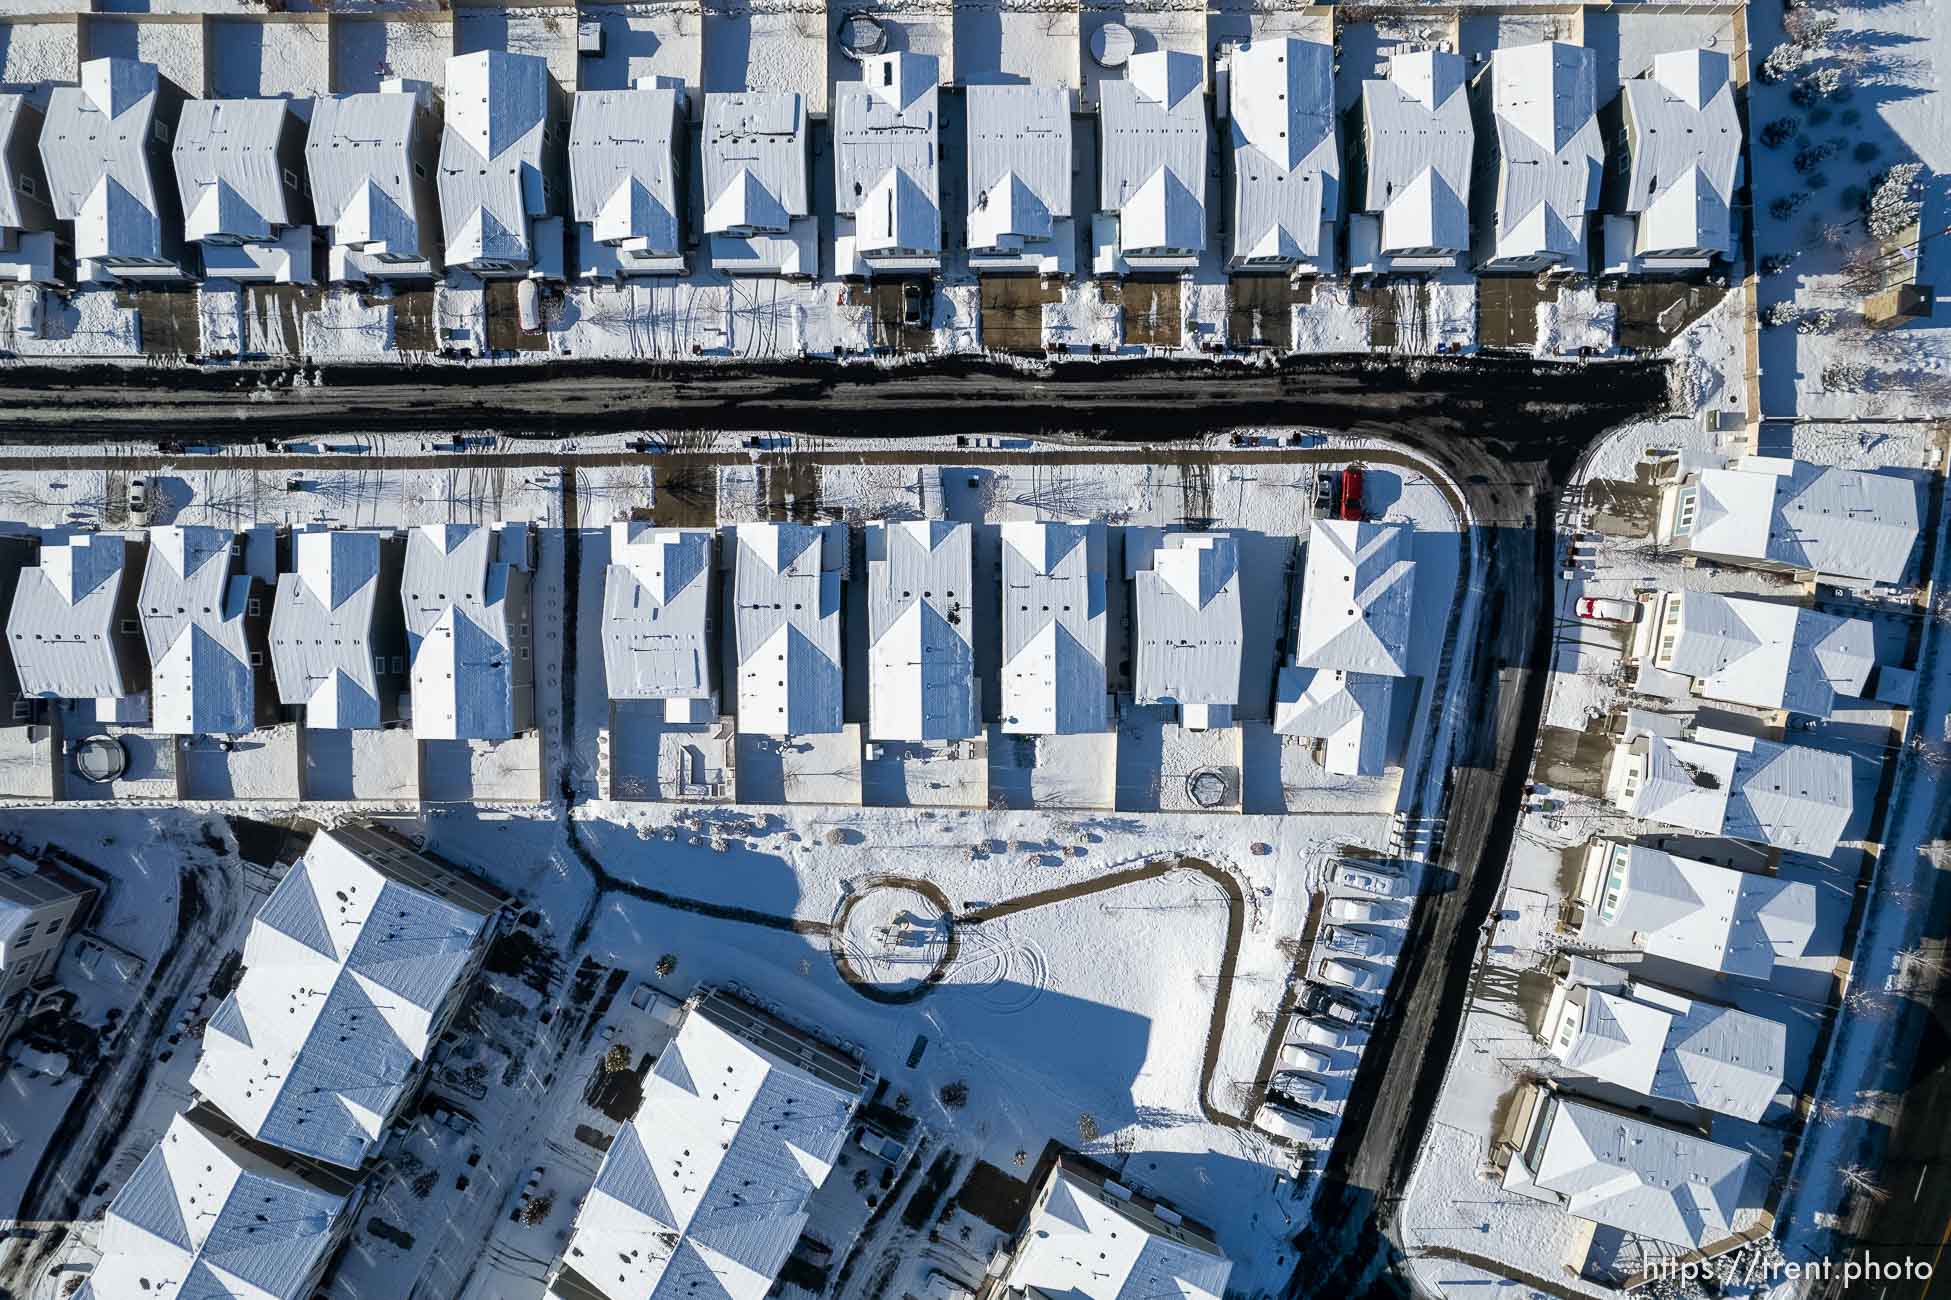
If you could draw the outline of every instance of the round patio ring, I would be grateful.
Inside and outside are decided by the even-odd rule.
[[[1113,21],[1104,23],[1092,33],[1090,47],[1093,60],[1101,67],[1109,69],[1122,68],[1135,50],[1135,40],[1129,28],[1123,24]]]
[[[1204,768],[1190,774],[1187,779],[1187,790],[1189,798],[1199,807],[1209,809],[1218,807],[1226,801],[1228,782],[1222,773],[1212,768]]]
[[[842,50],[851,57],[858,59],[880,54],[886,49],[887,33],[883,22],[870,15],[858,14],[849,17],[841,24],[840,37]]]
[[[122,776],[127,768],[128,758],[126,751],[119,740],[110,735],[97,735],[86,738],[77,745],[74,755],[76,770],[83,779],[98,784],[107,784]]]

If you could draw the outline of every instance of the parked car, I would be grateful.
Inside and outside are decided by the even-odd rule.
[[[873,1156],[891,1163],[897,1161],[904,1150],[905,1144],[891,1136],[863,1126],[858,1133],[856,1141],[861,1150]]]
[[[1363,509],[1363,470],[1358,466],[1349,466],[1342,470],[1340,476],[1340,497],[1338,518],[1345,521],[1358,521],[1364,518]]]
[[[1303,1004],[1309,1015],[1337,1024],[1352,1028],[1364,1025],[1369,1016],[1368,1010],[1358,1002],[1341,995],[1322,985],[1314,984],[1308,986],[1303,995]]]
[[[1640,614],[1640,605],[1634,601],[1613,598],[1581,597],[1574,603],[1577,617],[1584,620],[1629,623],[1635,623]]]
[[[923,285],[914,281],[904,281],[901,289],[903,308],[903,321],[906,326],[919,327],[927,324],[926,299]]]
[[[1325,1139],[1333,1133],[1334,1123],[1329,1117],[1310,1113],[1274,1100],[1268,1100],[1263,1104],[1255,1118],[1255,1126],[1268,1134],[1298,1144],[1311,1143]]]
[[[1364,992],[1379,991],[1383,984],[1379,974],[1370,968],[1331,958],[1323,962],[1320,969],[1320,978],[1346,988]]]
[[[1328,1052],[1321,1049],[1290,1042],[1282,1048],[1279,1057],[1281,1067],[1306,1070],[1322,1073],[1331,1071],[1335,1068],[1333,1059]]]
[[[1303,1019],[1294,1022],[1294,1036],[1290,1042],[1330,1050],[1359,1048],[1366,1040],[1366,1032],[1350,1026],[1338,1025],[1330,1021],[1315,1019]]]
[[[1394,876],[1367,865],[1358,867],[1349,863],[1341,863],[1335,869],[1333,882],[1342,887],[1384,897],[1393,897],[1399,883]]]
[[[1313,1105],[1325,1101],[1328,1089],[1325,1081],[1304,1073],[1293,1071],[1283,1071],[1276,1074],[1271,1082],[1273,1088],[1286,1098],[1303,1105]]]
[[[128,514],[132,517],[145,517],[149,513],[150,507],[149,485],[146,478],[136,477],[128,480],[126,500]]]
[[[1316,516],[1322,518],[1334,518],[1337,476],[1325,473],[1317,476],[1316,481],[1314,507]]]
[[[1336,897],[1330,900],[1327,907],[1327,914],[1330,920],[1342,923],[1366,923],[1386,920],[1391,915],[1387,905],[1372,899]]]
[[[1383,956],[1386,947],[1380,937],[1374,934],[1340,927],[1327,927],[1322,938],[1326,948],[1330,951],[1357,957],[1373,958]]]

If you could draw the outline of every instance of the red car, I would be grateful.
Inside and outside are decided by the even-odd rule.
[[[1343,469],[1340,476],[1340,488],[1339,519],[1346,521],[1359,521],[1364,517],[1362,509],[1363,471],[1358,466],[1350,466]]]

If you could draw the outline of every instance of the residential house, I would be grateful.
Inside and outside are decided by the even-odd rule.
[[[448,58],[445,76],[445,118],[439,158],[438,189],[445,233],[445,264],[487,278],[521,277],[556,280],[564,278],[564,202],[560,191],[569,117],[564,96],[541,55],[481,51]]]
[[[735,549],[731,595],[738,672],[737,717],[739,731],[772,736],[837,733],[843,730],[843,677],[840,621],[841,587],[849,569],[846,525],[741,524],[731,529]]]
[[[150,528],[148,555],[139,595],[140,621],[152,672],[151,727],[172,735],[242,734],[274,721],[277,715],[267,661],[270,594],[247,569],[243,536],[228,529],[203,526],[162,525]]]
[[[507,897],[415,850],[397,836],[365,825],[320,831],[257,911],[246,937],[241,978],[209,1019],[190,1085],[201,1098],[257,1141],[345,1169],[358,1169],[376,1153],[417,1086],[430,1054],[464,1000],[496,932]]]
[[[1230,113],[1229,170],[1233,204],[1230,270],[1330,274],[1337,268],[1336,233],[1341,201],[1342,166],[1335,111],[1334,52],[1328,44],[1291,37],[1256,40],[1232,50],[1226,59]]]
[[[188,241],[199,245],[204,276],[242,282],[312,283],[313,275],[312,201],[305,176],[305,122],[281,99],[190,100],[182,109],[172,157]]]
[[[836,88],[834,115],[835,235],[835,274],[860,277],[939,269],[942,246],[939,171],[939,60],[934,56],[899,50],[862,59],[862,80],[839,83]]]
[[[10,1033],[20,993],[34,985],[52,978],[68,937],[87,922],[100,893],[94,883],[48,854],[33,858],[11,849],[0,850],[0,1042]]]
[[[1908,578],[1920,530],[1920,496],[1916,481],[1896,474],[1818,466],[1785,458],[1746,456],[1729,468],[1699,470],[1662,489],[1655,540],[1693,554],[1747,566],[1899,586]]]
[[[930,520],[871,523],[865,530],[869,632],[869,736],[876,741],[947,742],[975,737],[983,732],[974,666],[975,600],[973,569],[973,530],[969,524]]]
[[[714,269],[735,273],[810,278],[819,273],[818,226],[810,200],[808,126],[804,101],[798,93],[750,91],[733,93],[711,92],[705,98],[703,139],[704,225]]]
[[[34,696],[23,690],[11,639],[0,644],[0,728],[30,723],[36,720],[38,713]],[[35,566],[38,554],[38,538],[29,534],[0,534],[0,611],[10,611],[23,573]]]
[[[1683,735],[1667,735],[1635,726],[1617,741],[1606,774],[1606,797],[1630,816],[1698,832],[1823,857],[1834,853],[1851,818],[1854,804],[1852,764],[1847,754],[1784,744],[1696,725]]]
[[[1350,217],[1350,269],[1359,272],[1428,271],[1456,267],[1471,247],[1470,201],[1475,133],[1465,83],[1466,61],[1459,55],[1434,48],[1393,54],[1387,60],[1387,79],[1363,81],[1359,211]]]
[[[1742,169],[1742,138],[1729,55],[1721,50],[1689,49],[1656,54],[1649,70],[1626,81],[1607,116],[1614,133],[1614,167],[1608,209],[1623,215],[1606,217],[1605,267],[1609,274],[1703,269],[1734,251],[1733,205]]]
[[[1599,202],[1604,170],[1604,143],[1596,112],[1596,51],[1560,40],[1496,48],[1472,86],[1486,106],[1491,129],[1482,135],[1492,173],[1490,219],[1479,221],[1478,269],[1487,272],[1535,273],[1555,269],[1585,275],[1592,269],[1589,236]]]
[[[1072,159],[1071,90],[1056,86],[980,84],[966,87],[967,210],[966,237],[971,269],[981,272],[1034,272],[1045,276],[1075,274],[1076,234],[1072,211]]]
[[[40,140],[40,152],[57,219],[71,225],[77,278],[82,281],[186,279],[182,242],[183,218],[171,178],[170,148],[184,103],[184,92],[149,63],[118,57],[91,59],[82,65],[80,84],[53,87]]]
[[[401,584],[406,539],[396,533],[314,529],[297,533],[292,540],[294,571],[279,575],[270,631],[272,667],[282,704],[302,709],[304,726],[315,729],[373,729],[398,721],[408,682],[404,617],[401,603],[391,598]]]
[[[145,536],[82,532],[43,541],[36,564],[21,571],[7,621],[7,638],[23,696],[54,702],[87,703],[86,713],[95,721],[132,723],[147,720],[151,669],[139,620],[139,587],[148,545]]]
[[[687,270],[681,221],[686,199],[680,163],[685,151],[688,100],[681,82],[667,77],[642,78],[630,89],[577,92],[574,98],[568,150],[577,275],[586,279],[614,279],[629,275],[682,274]]]
[[[1000,525],[1003,581],[1002,730],[1018,734],[1064,734],[1102,732],[1109,726],[1106,655],[1107,635],[1106,530],[1100,519],[1068,522],[1011,522]]]
[[[315,101],[305,152],[316,218],[329,246],[327,278],[336,284],[432,279],[442,275],[444,242],[435,178],[438,153],[438,105],[429,83],[396,79],[383,82],[379,91],[344,95],[320,95]]]
[[[45,119],[42,112],[23,92],[0,93],[0,282],[53,284],[61,277],[59,238],[50,185],[37,148]]]
[[[667,722],[706,723],[719,716],[712,584],[716,536],[712,530],[663,528],[643,521],[624,521],[610,525],[610,562],[606,572],[603,614],[603,655],[611,700],[660,700]]]
[[[1812,884],[1690,860],[1654,848],[1601,839],[1591,842],[1584,855],[1574,910],[1574,929],[1587,944],[1631,948],[1701,969],[1765,982],[1779,962],[1796,960],[1808,952],[1817,927],[1817,897]]]
[[[1668,591],[1643,604],[1649,615],[1636,626],[1637,689],[1642,693],[1681,699],[1693,697],[1821,718],[1830,717],[1839,697],[1866,697],[1876,665],[1874,628],[1868,620],[1829,614],[1802,606],[1695,591]]]
[[[1099,201],[1092,225],[1093,269],[1098,276],[1121,276],[1134,272],[1191,270],[1207,246],[1206,187],[1209,149],[1203,59],[1189,52],[1159,49],[1130,56],[1124,79],[1101,82],[1099,113]]]
[[[1134,698],[1139,705],[1173,705],[1180,725],[1192,730],[1229,727],[1240,700],[1243,653],[1240,557],[1238,541],[1228,533],[1169,533],[1148,547],[1134,531],[1126,532],[1126,577],[1134,584]]]
[[[415,527],[408,537],[401,588],[410,676],[413,729],[421,740],[507,740],[534,727],[535,686],[531,621],[532,532],[529,523],[516,521],[490,525],[431,524]]]

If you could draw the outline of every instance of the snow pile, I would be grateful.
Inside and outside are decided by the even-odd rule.
[[[23,358],[137,357],[141,355],[140,311],[118,305],[114,288],[80,289],[65,297],[43,290],[43,316],[39,338],[31,339],[14,335],[13,348]]]
[[[1561,289],[1556,299],[1541,301],[1536,308],[1537,330],[1534,355],[1543,358],[1580,355],[1581,349],[1590,349],[1592,355],[1608,355],[1616,344],[1617,304],[1599,300],[1593,287],[1568,285]]]
[[[1042,304],[1042,334],[1047,346],[1087,353],[1094,344],[1105,352],[1116,352],[1122,344],[1122,307],[1104,302],[1098,284],[1092,280],[1065,284],[1060,302]]]
[[[212,279],[197,289],[197,309],[202,355],[212,358],[237,357],[244,349],[243,292],[235,282]]]
[[[443,351],[454,350],[481,356],[487,354],[485,289],[480,280],[462,273],[453,273],[434,288],[434,306],[438,348]]]
[[[936,297],[934,305],[934,345],[937,352],[945,354],[980,352],[981,348],[979,285],[971,283],[944,285]]]
[[[1321,281],[1314,287],[1313,301],[1293,307],[1292,343],[1294,352],[1304,354],[1364,352],[1368,350],[1370,335],[1370,312],[1354,304],[1347,284]]]
[[[368,303],[357,290],[340,288],[327,291],[319,309],[303,317],[303,349],[306,355],[314,358],[375,359],[395,355],[394,315],[392,304],[383,300]]]

